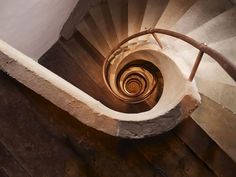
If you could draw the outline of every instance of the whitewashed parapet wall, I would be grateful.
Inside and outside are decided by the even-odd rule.
[[[58,40],[60,32],[64,24],[70,15],[75,6],[79,0],[32,0],[34,1],[26,0],[0,0],[0,38],[8,43],[12,46],[35,60],[39,59],[54,43]]]
[[[166,101],[158,103],[154,108],[146,112],[135,114],[129,114],[115,111],[110,109],[74,86],[50,71],[20,52],[10,46],[4,42],[0,40],[0,69],[26,86],[42,96],[60,108],[66,111],[81,122],[89,126],[106,133],[115,136],[134,138],[140,138],[148,136],[160,134],[173,128],[185,118],[187,118],[199,104],[200,98],[195,87],[189,82],[180,82],[182,79],[177,83],[182,89],[173,96],[176,96],[174,100],[170,99],[173,97],[167,97],[171,104],[167,109],[163,110],[163,105]],[[171,60],[167,58],[159,61]],[[177,72],[176,75],[180,76],[180,71]],[[168,81],[169,82],[171,77],[167,77]],[[169,84],[166,84],[167,90]],[[172,95],[173,92],[167,95]]]

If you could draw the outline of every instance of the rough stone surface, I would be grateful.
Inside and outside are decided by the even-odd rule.
[[[155,135],[163,133],[172,129],[191,114],[199,105],[200,103],[192,97],[190,95],[186,95],[178,105],[167,113],[154,119],[140,122],[130,121],[120,121],[118,125],[119,128],[118,133],[119,136],[124,137],[141,138]]]
[[[152,120],[149,120],[142,122],[129,121],[123,122],[125,121],[119,122],[119,130],[118,132],[119,136],[124,137],[142,138],[144,137],[151,136],[165,132],[173,128],[180,122],[181,118],[180,119],[181,115],[180,107],[178,105],[177,107],[173,109],[169,112],[164,115]]]

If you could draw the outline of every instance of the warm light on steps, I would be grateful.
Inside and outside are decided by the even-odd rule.
[[[114,111],[106,107],[99,102],[58,76],[48,70],[31,59],[2,41],[0,41],[0,65],[2,70],[26,86],[50,101],[57,106],[66,111],[80,121],[85,124],[96,129],[115,136],[134,138],[139,138],[159,134],[173,128],[183,119],[198,105],[198,101],[192,98],[192,85],[189,81],[184,85],[185,89],[180,91],[184,94],[177,95],[175,102],[172,102],[172,106],[170,106],[164,110],[155,107],[149,111],[136,114],[128,114]],[[188,105],[192,102],[191,107]],[[162,102],[166,102],[164,98]],[[168,61],[167,59],[162,61]],[[172,94],[175,92],[169,92]]]

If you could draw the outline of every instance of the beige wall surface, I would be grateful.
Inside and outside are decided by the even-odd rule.
[[[58,40],[60,32],[65,22],[69,16],[76,4],[79,0],[19,0],[0,0],[0,38],[25,54],[36,60],[41,56]]]

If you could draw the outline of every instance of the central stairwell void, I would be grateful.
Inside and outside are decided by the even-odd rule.
[[[207,78],[213,82],[235,86],[236,74],[235,60],[231,59],[232,56],[226,54],[227,58],[215,50],[220,44],[216,48],[210,46],[220,41],[231,40],[235,42],[236,28],[235,24],[236,18],[236,6],[228,0],[139,0],[107,0],[89,1],[85,9],[85,1],[80,0],[77,6],[64,26],[59,41],[46,53],[39,60],[39,64],[3,42],[0,43],[0,61],[1,69],[22,83],[72,115],[84,124],[114,136],[133,138],[140,138],[160,134],[173,128],[184,119],[190,116],[195,109],[200,105],[201,99],[197,85],[204,88],[201,84],[204,80],[204,72],[209,72]],[[225,105],[234,112],[236,103]],[[198,66],[206,68],[198,74]],[[223,26],[229,28],[224,31]],[[206,13],[205,8],[209,7]],[[205,88],[205,92],[210,91]],[[213,100],[217,98],[212,96]]]

